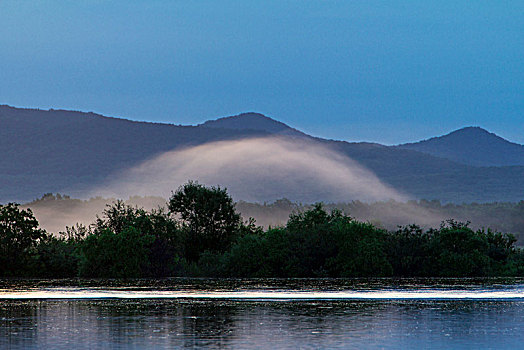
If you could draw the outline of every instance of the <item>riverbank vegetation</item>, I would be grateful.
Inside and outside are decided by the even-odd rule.
[[[394,232],[398,226],[405,226],[415,223],[425,228],[434,227],[439,227],[441,222],[451,218],[460,222],[471,222],[470,227],[475,230],[485,227],[489,227],[499,232],[510,232],[517,237],[517,246],[524,246],[524,201],[518,202],[466,203],[442,203],[436,200],[429,201],[422,199],[403,202],[394,201],[364,202],[356,200],[343,203],[323,203],[325,210],[329,212],[334,209],[338,209],[346,213],[350,213],[351,217],[359,221],[370,222],[376,226]],[[70,226],[75,223],[79,222],[87,225],[92,223],[97,214],[102,213],[107,204],[116,202],[117,198],[107,198],[97,197],[83,200],[70,197],[66,195],[48,193],[29,203],[22,204],[21,208],[31,208],[41,227],[50,232],[56,233],[65,230],[65,226]],[[270,226],[285,226],[291,213],[296,212],[302,212],[312,209],[313,205],[305,203],[299,203],[286,199],[280,199],[270,203],[254,203],[242,201],[238,201],[235,206],[236,211],[244,218],[252,217],[256,219],[256,223],[266,229]],[[141,207],[148,210],[160,207],[166,208],[167,199],[160,197],[148,196],[144,197],[132,196],[124,202],[129,205]]]
[[[468,224],[449,219],[437,228],[424,229],[416,225],[402,226],[395,230],[386,230],[370,223],[357,220],[339,209],[328,209],[320,203],[292,213],[285,225],[264,229],[257,226],[253,220],[242,221],[231,198],[224,189],[189,182],[174,192],[165,209],[146,210],[117,201],[107,207],[92,225],[69,228],[58,236],[50,234],[40,228],[31,210],[12,203],[0,206],[0,275],[4,277],[113,277],[118,278],[188,276],[223,277],[365,277],[372,276],[425,277],[524,276],[524,251],[515,245],[516,240],[513,235],[486,229],[473,230]]]

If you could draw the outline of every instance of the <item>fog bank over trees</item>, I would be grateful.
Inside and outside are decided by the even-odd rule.
[[[471,221],[470,227],[477,229],[484,227],[489,227],[504,232],[511,232],[517,236],[519,245],[524,237],[524,201],[516,203],[507,202],[495,203],[443,204],[438,201],[421,200],[404,202],[392,201],[367,202],[355,201],[344,203],[324,203],[326,210],[338,209],[363,222],[370,222],[377,226],[390,230],[395,230],[398,226],[409,225],[415,223],[424,227],[438,227],[443,220],[451,219],[463,222]],[[89,225],[102,213],[106,205],[116,201],[116,198],[105,198],[99,197],[86,200],[75,199],[66,195],[56,194],[47,194],[39,199],[23,205],[23,207],[32,209],[41,226],[49,232],[56,233],[64,231],[66,226],[72,226],[78,223]],[[312,204],[303,204],[284,199],[266,203],[256,203],[241,201],[236,202],[236,209],[245,220],[251,217],[255,219],[257,224],[265,228],[285,225],[291,213],[304,211],[311,208]],[[140,207],[148,210],[159,208],[167,209],[165,198],[149,196],[145,197],[133,196],[124,201],[127,205]]]
[[[524,251],[516,246],[516,236],[489,228],[475,230],[466,223],[450,219],[443,222],[436,228],[426,228],[412,224],[388,230],[368,222],[362,222],[336,208],[328,210],[320,203],[294,210],[285,224],[265,229],[257,225],[253,219],[244,220],[236,210],[236,205],[225,189],[218,187],[207,187],[195,182],[189,182],[174,191],[165,207],[150,210],[131,206],[119,200],[107,205],[101,214],[89,225],[76,225],[57,235],[50,234],[41,228],[31,209],[25,209],[14,203],[0,206],[0,277],[41,277],[52,278],[69,277],[122,278],[188,276],[215,277],[377,277],[386,276],[409,277],[461,277],[524,276]],[[40,201],[67,202],[71,199],[51,195]],[[285,200],[275,205],[287,204]]]

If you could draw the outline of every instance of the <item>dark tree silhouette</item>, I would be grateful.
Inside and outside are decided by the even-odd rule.
[[[10,203],[5,205],[0,205],[0,275],[11,275],[24,273],[23,270],[28,264],[30,257],[30,251],[41,239],[45,237],[45,231],[38,228],[39,224],[33,215],[31,209],[20,209],[19,205],[14,203]]]
[[[184,229],[186,230],[188,235],[186,249],[186,255],[189,260],[193,261],[197,260],[201,253],[205,251],[213,251],[222,252],[228,249],[233,241],[241,223],[240,215],[235,210],[235,205],[232,199],[228,194],[226,190],[219,187],[206,187],[196,182],[190,181],[179,188],[171,197],[168,204],[170,212],[179,215]]]

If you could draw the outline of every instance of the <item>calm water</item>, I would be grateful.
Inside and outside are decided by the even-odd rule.
[[[0,281],[0,348],[51,348],[176,348],[199,347],[222,348],[392,348],[396,349],[447,348],[524,348],[524,281],[519,280],[202,280],[175,279],[158,281],[141,280],[129,282],[113,281]]]

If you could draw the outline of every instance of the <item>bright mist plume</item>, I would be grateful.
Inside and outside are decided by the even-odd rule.
[[[258,201],[270,201],[284,197],[296,201],[308,202],[321,201],[348,201],[357,199],[367,201],[385,200],[390,199],[403,200],[407,198],[383,183],[372,173],[351,159],[313,141],[270,137],[217,142],[164,153],[131,169],[114,175],[112,179],[92,192],[91,196],[117,197],[121,198],[135,195],[146,196],[150,195],[167,197],[182,184],[192,179],[206,185],[219,185],[227,188],[229,193],[237,200]]]

